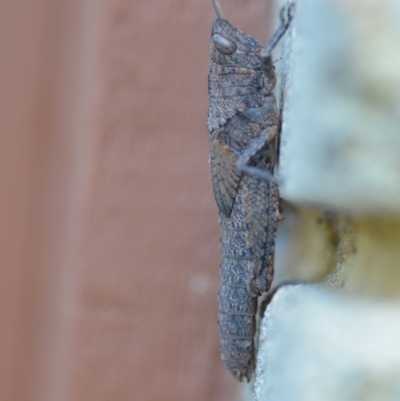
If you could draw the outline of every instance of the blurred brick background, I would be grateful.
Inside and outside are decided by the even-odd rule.
[[[232,399],[237,385],[219,361],[216,300],[218,288],[219,236],[218,216],[211,189],[208,161],[208,137],[206,131],[208,44],[210,27],[214,16],[211,1],[45,0],[6,0],[1,3],[0,26],[0,237],[0,399],[17,401],[161,400],[222,401]],[[267,2],[260,0],[233,0],[222,2],[225,13],[237,26],[265,42],[268,17]]]

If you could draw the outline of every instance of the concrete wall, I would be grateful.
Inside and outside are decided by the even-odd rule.
[[[287,219],[280,228],[276,259],[278,273],[276,285],[287,280],[319,281],[319,284],[286,286],[277,291],[261,324],[260,345],[254,394],[257,401],[363,400],[376,401],[400,399],[400,354],[398,344],[399,335],[400,259],[400,76],[399,29],[400,5],[396,0],[298,0],[294,24],[283,49],[284,59],[281,77],[284,107],[279,175],[282,181],[281,190]]]

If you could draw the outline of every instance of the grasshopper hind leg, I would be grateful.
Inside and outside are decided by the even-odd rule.
[[[239,170],[251,176],[259,178],[269,182],[278,183],[272,172],[273,170],[275,157],[274,156],[274,150],[267,138],[263,135],[252,141],[247,149],[242,153],[237,162],[237,166]]]

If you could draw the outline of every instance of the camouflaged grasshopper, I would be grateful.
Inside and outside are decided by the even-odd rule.
[[[255,352],[254,337],[256,332],[255,317],[257,310],[257,297],[269,290],[273,276],[273,256],[277,227],[280,220],[278,186],[273,177],[274,150],[270,143],[277,135],[279,115],[275,98],[272,91],[276,83],[275,72],[271,56],[271,52],[288,28],[293,14],[294,2],[281,11],[281,25],[275,33],[267,46],[263,47],[257,40],[236,28],[224,18],[218,0],[212,0],[217,16],[212,26],[210,46],[210,58],[208,78],[209,103],[207,129],[210,135],[210,159],[213,189],[220,216],[222,257],[221,268],[221,283],[219,293],[219,325],[221,358],[237,380],[250,380],[255,367]]]

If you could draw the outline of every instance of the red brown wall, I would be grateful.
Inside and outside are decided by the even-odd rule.
[[[2,2],[0,25],[0,236],[0,399],[16,401],[128,400],[215,401],[231,400],[236,385],[219,360],[218,347],[216,297],[218,288],[219,236],[218,218],[210,185],[207,135],[205,128],[207,101],[207,75],[209,30],[214,16],[210,2],[206,1],[58,0],[14,0]],[[233,0],[222,4],[228,19],[261,40],[265,38],[266,6],[262,0],[246,1]]]

